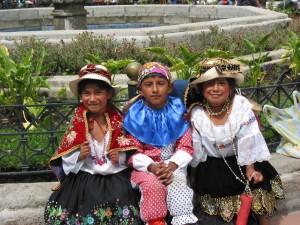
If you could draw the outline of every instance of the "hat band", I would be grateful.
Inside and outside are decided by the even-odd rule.
[[[87,75],[92,74],[100,76],[102,76],[108,79],[111,84],[111,77],[108,71],[105,70],[100,68],[86,68],[82,70],[79,75],[80,78],[84,78]]]

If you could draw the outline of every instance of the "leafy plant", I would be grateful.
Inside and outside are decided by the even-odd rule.
[[[202,52],[192,52],[187,48],[182,45],[179,45],[183,58],[176,57],[171,55],[167,54],[167,48],[161,47],[153,47],[145,48],[146,51],[150,51],[150,52],[158,54],[164,57],[170,62],[172,66],[170,69],[173,71],[175,71],[179,80],[184,80],[194,76],[198,73],[199,69],[199,59],[202,54]]]
[[[268,58],[269,52],[267,53],[263,53],[264,48],[271,34],[272,33],[269,33],[261,38],[258,42],[259,43],[254,43],[252,42],[248,39],[243,39],[243,43],[246,48],[251,52],[251,56],[252,58],[251,60],[244,58],[238,58],[239,61],[249,66],[249,74],[245,77],[246,85],[253,86],[251,87],[256,87],[260,86],[263,81],[266,74],[266,72],[262,70],[263,66],[263,64]]]
[[[112,83],[114,84],[115,75],[119,73],[130,63],[135,61],[134,60],[128,59],[116,60],[110,59],[105,62],[106,61],[102,61],[102,60],[99,56],[90,54],[89,53],[90,59],[86,59],[86,63],[89,64],[91,63],[96,64],[100,64],[104,66],[111,72],[112,76]]]
[[[213,58],[219,58],[230,59],[235,57],[228,51],[225,51],[216,49],[209,49],[205,50],[205,57],[206,59]]]
[[[4,50],[0,47],[0,85],[2,88],[0,94],[0,104],[7,105],[18,104],[17,100],[17,96],[20,96],[21,103],[23,104],[27,102],[33,102],[37,103],[40,99],[40,97],[37,90],[43,87],[50,89],[50,86],[47,81],[43,76],[51,66],[51,64],[44,64],[43,61],[46,55],[46,52],[44,48],[41,51],[41,55],[35,66],[32,63],[33,52],[34,53],[33,49],[27,53],[20,63],[14,62],[10,57],[8,51]]]
[[[282,47],[288,51],[282,55],[283,61],[284,62],[290,60],[290,63],[289,68],[291,69],[294,76],[296,78],[300,71],[300,39],[297,35],[297,34],[288,29],[287,32],[288,30],[289,37],[290,37],[288,42]]]

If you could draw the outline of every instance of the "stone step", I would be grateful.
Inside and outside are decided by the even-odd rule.
[[[58,183],[56,182],[38,182],[36,183],[10,183],[0,184],[0,194],[1,198],[0,205],[0,225],[36,225],[43,224],[43,216],[45,203],[52,192],[51,187]],[[279,173],[283,182],[286,198],[283,200],[279,200],[277,205],[278,209],[274,216],[286,215],[293,212],[300,210],[300,194],[299,190],[300,184],[300,160],[298,159],[287,157],[273,152],[270,162],[277,170]]]

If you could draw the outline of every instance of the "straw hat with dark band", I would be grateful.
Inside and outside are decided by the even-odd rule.
[[[244,76],[242,73],[241,67],[240,63],[237,62],[233,60],[217,58],[212,58],[214,59],[209,59],[204,61],[201,65],[200,69],[200,73],[196,78],[195,80],[190,83],[190,85],[198,84],[201,83],[218,78],[234,78],[237,86],[244,82]]]
[[[106,83],[114,89],[114,95],[117,95],[119,92],[119,88],[114,86],[112,86],[110,73],[107,68],[101,65],[89,64],[82,68],[79,74],[79,78],[72,81],[69,84],[70,89],[74,95],[78,97],[78,85],[80,81],[87,79],[95,80],[99,80],[104,82]]]

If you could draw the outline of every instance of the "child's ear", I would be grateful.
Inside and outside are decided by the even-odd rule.
[[[169,83],[168,95],[169,94],[172,92],[172,91],[174,87],[174,83]]]
[[[140,96],[143,96],[143,93],[140,86],[137,86],[137,90]]]
[[[114,90],[113,88],[112,88],[108,90],[108,95],[107,93],[108,100],[111,100],[113,98]]]

